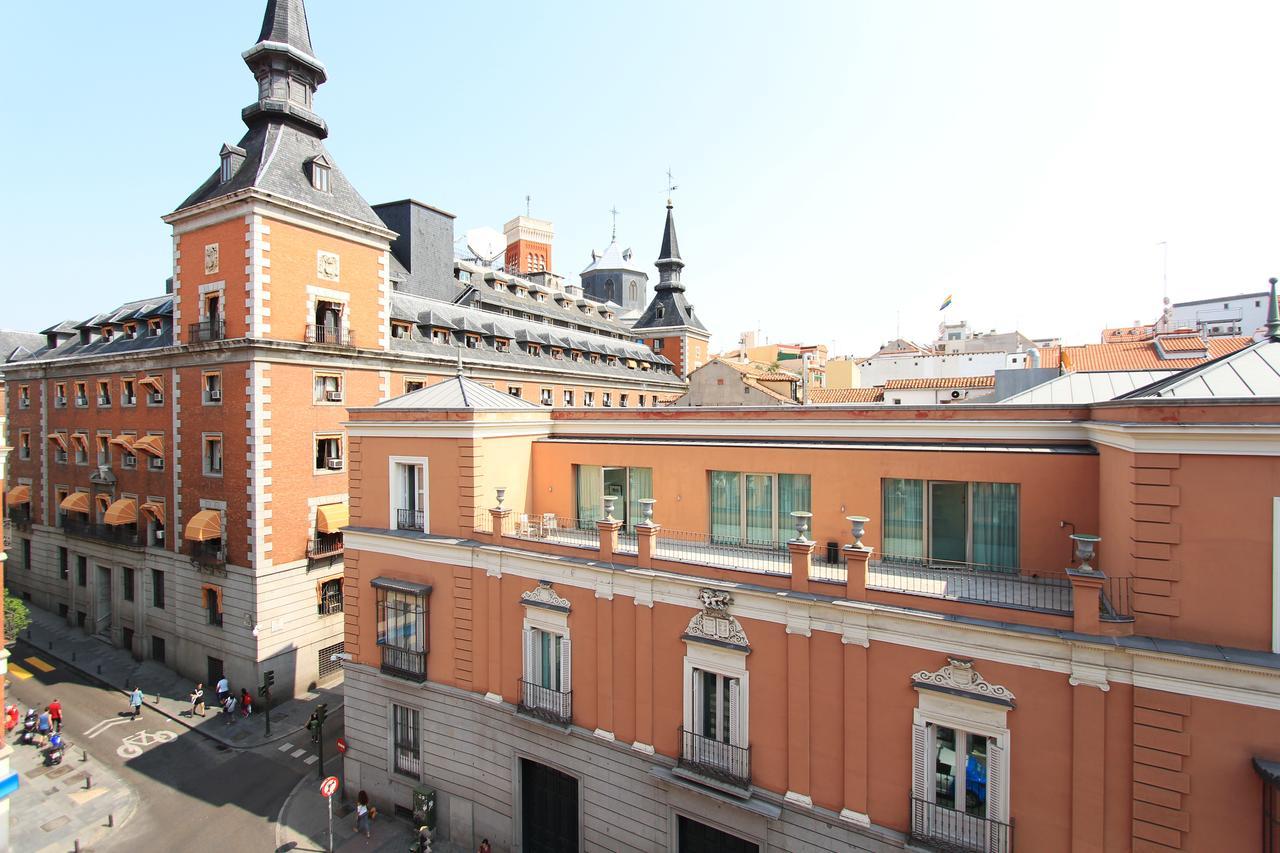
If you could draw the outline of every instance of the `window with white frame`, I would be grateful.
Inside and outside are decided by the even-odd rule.
[[[568,622],[569,602],[558,594],[545,580],[532,590],[522,594],[521,601],[526,609],[522,638],[523,658],[520,710],[551,723],[567,725],[572,721],[571,692],[572,662]]]
[[[586,407],[593,407],[595,402],[595,396],[593,391],[583,391],[583,405]]]
[[[418,709],[392,704],[391,708],[392,714],[392,764],[394,772],[414,778],[419,778],[421,767],[421,717]]]
[[[549,388],[542,388],[540,391],[540,401],[542,406],[553,406],[553,389]]]
[[[564,405],[570,407],[574,406],[574,390],[564,390],[563,395]]]
[[[203,473],[207,476],[221,476],[223,472],[223,442],[221,434],[205,434],[203,438]]]
[[[318,403],[341,403],[343,399],[343,376],[339,373],[315,373],[314,378],[314,401]]]
[[[212,371],[210,372],[205,372],[202,377],[202,401],[207,404],[220,404],[222,400],[222,376],[220,371]]]
[[[320,473],[343,470],[344,464],[342,450],[342,437],[338,435],[316,435],[315,440],[315,473]]]
[[[121,386],[121,405],[126,406],[134,406],[136,403],[136,388],[134,378],[122,379]]]
[[[697,625],[710,626],[719,619],[710,611],[703,611],[691,624],[686,636],[684,707],[680,764],[700,776],[737,786],[749,786],[751,776],[749,752],[748,674],[746,670],[746,646],[731,648],[688,638],[699,635]]]
[[[391,492],[390,499],[391,516],[390,521],[393,529],[429,532],[427,505],[428,490],[427,481],[427,460],[423,458],[412,458],[392,457],[390,475]]]

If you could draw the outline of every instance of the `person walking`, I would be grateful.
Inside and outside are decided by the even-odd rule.
[[[226,699],[230,692],[229,682],[227,678],[224,676],[219,679],[216,686],[216,690],[218,701],[220,705],[224,704]]]
[[[140,687],[136,686],[130,696],[130,705],[132,712],[133,719],[139,718],[141,707],[143,703],[143,693]]]
[[[225,720],[225,725],[232,725],[235,721],[236,699],[229,691],[223,703],[223,708]]]
[[[247,717],[253,713],[253,700],[247,688],[242,688],[242,693],[240,699],[240,704],[242,716]]]
[[[54,731],[61,734],[62,728],[62,707],[60,701],[55,697],[48,707]]]
[[[371,837],[371,820],[369,800],[366,791],[360,790],[357,797],[356,818],[356,833],[363,832],[367,839]]]
[[[191,706],[190,716],[198,716],[205,717],[205,703],[204,692],[202,683],[197,683],[190,696]]]
[[[37,734],[38,742],[42,747],[46,742],[52,730],[52,724],[51,715],[48,706],[37,716]]]
[[[491,853],[491,849],[490,844],[487,838],[484,838],[481,843],[478,849],[478,853]]]

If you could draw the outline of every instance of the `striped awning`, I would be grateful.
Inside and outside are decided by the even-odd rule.
[[[19,485],[10,490],[6,496],[6,506],[16,506],[30,503],[30,487],[26,485]]]
[[[90,510],[90,498],[88,492],[75,492],[68,495],[60,502],[60,508],[65,511],[78,512],[88,514]]]
[[[158,458],[163,457],[164,453],[164,441],[162,436],[148,435],[137,439],[133,443],[133,451],[141,451]]]
[[[120,447],[132,455],[134,443],[136,436],[124,435],[122,434],[111,439],[109,444]]]
[[[152,517],[162,527],[165,523],[165,507],[157,503],[148,501],[142,504],[140,508],[142,512]]]
[[[120,499],[110,504],[103,517],[103,523],[111,526],[137,523],[138,518],[138,504],[132,499]]]
[[[184,534],[185,540],[202,542],[221,538],[222,533],[220,513],[213,510],[200,510],[187,523]]]
[[[52,433],[47,436],[47,440],[57,445],[63,452],[67,452],[69,448],[65,434],[59,433]]]
[[[340,532],[342,528],[349,524],[349,506],[345,503],[322,505],[317,508],[317,532],[327,534]]]
[[[161,378],[158,376],[148,376],[139,380],[139,384],[143,386],[151,389],[156,392],[162,392]]]
[[[83,433],[74,433],[70,436],[71,442],[81,447],[87,452],[88,446],[87,435]]]

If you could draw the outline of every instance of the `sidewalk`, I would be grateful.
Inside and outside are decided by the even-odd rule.
[[[284,803],[277,822],[276,835],[277,853],[321,853],[328,850],[327,841],[328,813],[325,799],[319,792],[319,781],[309,776],[299,782]],[[354,791],[346,803],[342,801],[340,791],[333,800],[334,853],[407,853],[416,838],[414,829],[408,821],[394,817],[377,802],[372,804],[379,809],[370,840],[355,832]],[[444,841],[432,841],[432,853],[464,853],[463,849]]]
[[[110,835],[119,831],[137,808],[138,798],[135,792],[107,766],[95,760],[91,752],[87,762],[80,762],[81,749],[75,743],[62,763],[54,767],[45,767],[42,754],[36,746],[16,744],[10,762],[12,770],[21,774],[21,784],[10,800],[10,850],[14,853],[33,853],[51,851],[87,850],[101,842],[101,849],[107,849]]]
[[[211,703],[204,718],[190,716],[189,694],[194,685],[192,680],[152,661],[136,661],[130,652],[110,645],[66,624],[64,620],[47,611],[31,605],[31,627],[20,636],[41,652],[121,692],[121,710],[127,706],[127,694],[137,685],[145,694],[147,708],[156,710],[179,724],[232,748],[249,749],[290,736],[303,729],[317,702],[327,702],[330,719],[340,714],[344,697],[340,689],[320,689],[274,705],[271,710],[271,736],[265,736],[265,722],[260,709],[247,719],[238,717],[234,725],[227,725],[218,712],[214,685],[205,685],[207,703]],[[251,688],[257,702],[256,685]],[[245,685],[232,685],[236,690]]]

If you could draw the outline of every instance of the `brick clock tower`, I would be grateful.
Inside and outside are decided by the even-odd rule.
[[[504,233],[507,242],[504,261],[504,269],[509,273],[519,275],[527,275],[535,273],[552,271],[552,245],[554,230],[552,222],[519,215],[505,224]]]
[[[677,374],[684,377],[708,361],[710,333],[695,315],[693,305],[688,302],[680,275],[684,264],[680,256],[673,215],[673,204],[668,200],[666,219],[662,244],[656,265],[659,271],[659,277],[654,296],[643,314],[632,328],[633,332],[656,353],[665,357],[673,363]]]

